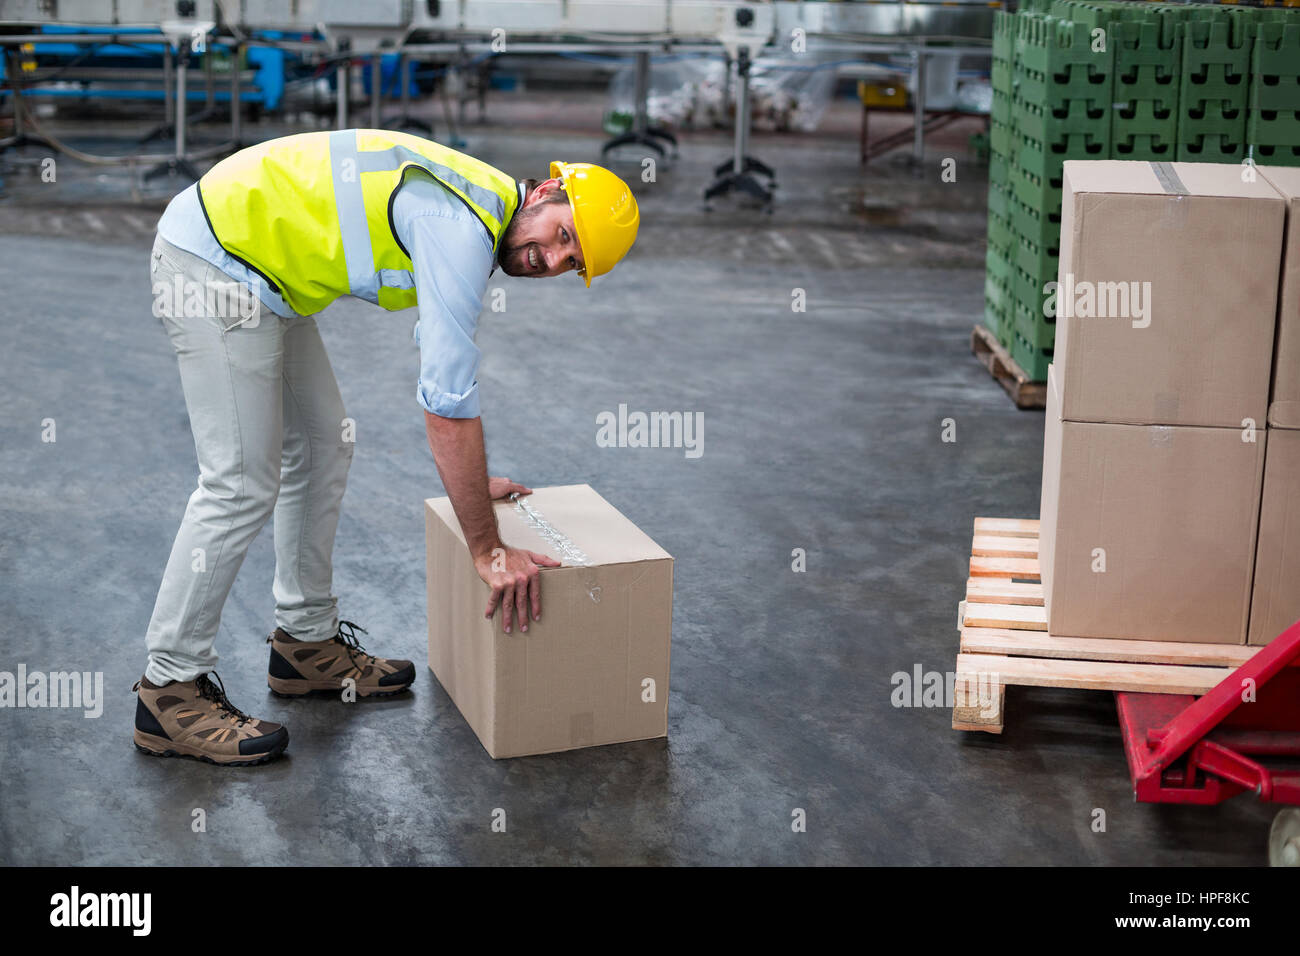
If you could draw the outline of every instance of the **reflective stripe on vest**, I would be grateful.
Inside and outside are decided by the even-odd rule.
[[[413,266],[392,225],[392,198],[412,169],[421,169],[465,204],[483,225],[494,250],[518,205],[518,186],[512,178],[482,162],[428,140],[399,133],[368,129],[292,135],[247,149],[217,164],[199,182],[200,199],[215,237],[228,252],[271,280],[294,310],[305,315],[319,311],[340,295],[351,294],[391,310],[416,304]]]

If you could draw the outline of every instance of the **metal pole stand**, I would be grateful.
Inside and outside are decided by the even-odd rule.
[[[0,150],[31,145],[38,145],[54,150],[54,145],[42,137],[27,132],[25,120],[25,105],[18,88],[17,78],[20,74],[19,68],[14,61],[18,59],[7,46],[3,52],[6,76],[10,87],[13,104],[13,120],[14,126],[13,135],[0,140]]]
[[[381,127],[382,101],[382,53],[378,50],[371,56],[370,67],[370,96],[369,100],[370,114],[370,128],[377,129]]]
[[[404,53],[399,53],[397,75],[398,73],[400,113],[396,116],[384,119],[384,128],[396,130],[418,130],[429,137],[433,137],[433,125],[426,121],[412,116],[409,111],[410,105],[409,77],[408,72],[409,56]]]
[[[602,146],[602,155],[617,147],[633,144],[643,145],[658,152],[661,157],[666,154],[665,148],[657,139],[666,140],[673,148],[673,154],[677,156],[678,142],[675,136],[665,128],[649,122],[647,102],[649,93],[651,60],[649,51],[639,51],[636,55],[634,106],[634,120],[632,129],[609,140]]]
[[[186,149],[187,70],[190,53],[190,39],[184,38],[179,40],[176,59],[175,134],[175,152],[172,158],[153,167],[144,173],[144,180],[149,180],[164,174],[174,175],[181,173],[193,181],[197,181],[201,176],[187,158]]]
[[[211,48],[212,38],[210,34],[203,37],[202,63],[204,72],[205,94],[204,108],[193,116],[190,120],[191,124],[197,124],[209,121],[219,115],[219,111],[216,106],[214,59]]]
[[[345,54],[350,50],[350,41],[345,38],[339,41],[339,53],[346,56],[338,64],[336,75],[336,129],[343,130],[348,128],[348,113],[350,89],[350,61]]]
[[[175,79],[175,59],[171,45],[167,43],[163,50],[163,75],[164,117],[163,122],[153,128],[137,141],[140,146],[157,139],[163,140],[173,138],[175,134],[175,99],[173,86]]]
[[[710,199],[734,191],[742,192],[761,200],[771,212],[770,204],[776,187],[774,169],[747,154],[750,119],[749,78],[751,64],[748,47],[741,47],[737,61],[737,93],[734,153],[732,159],[719,165],[714,171],[718,178],[704,192],[706,207]],[[751,173],[758,173],[768,178],[768,185],[763,184]]]
[[[914,97],[913,136],[913,162],[919,166],[924,162],[924,146],[926,102],[926,81],[927,54],[923,44],[914,51],[916,86]]]
[[[240,67],[243,51],[243,46],[237,39],[231,47],[230,125],[231,131],[231,146],[232,152],[242,150],[245,146],[242,140],[242,111],[241,94],[242,84]]]

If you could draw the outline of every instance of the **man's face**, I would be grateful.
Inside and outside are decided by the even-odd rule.
[[[523,205],[515,214],[501,238],[498,249],[498,263],[507,275],[537,278],[556,276],[583,267],[584,263],[574,227],[572,209],[557,179],[548,179],[534,188]]]

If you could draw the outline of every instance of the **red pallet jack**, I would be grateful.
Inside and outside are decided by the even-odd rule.
[[[1116,692],[1117,707],[1135,798],[1141,802],[1209,805],[1220,803],[1249,789],[1264,801],[1300,806],[1300,624],[1299,620],[1200,698],[1190,695]],[[1300,866],[1300,810],[1284,809],[1275,817],[1269,839],[1269,855],[1272,865]]]

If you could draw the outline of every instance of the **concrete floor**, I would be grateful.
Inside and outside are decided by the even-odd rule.
[[[0,621],[0,669],[104,671],[106,704],[100,719],[62,710],[0,710],[0,862],[23,864],[1261,864],[1271,810],[1244,797],[1208,810],[1133,804],[1110,694],[1010,688],[1003,737],[953,733],[948,708],[893,708],[891,674],[951,669],[973,516],[1036,516],[1043,416],[1017,411],[966,349],[982,304],[984,169],[964,154],[968,128],[934,140],[923,172],[886,160],[859,172],[850,106],[842,108],[819,136],[757,137],[754,152],[780,171],[780,201],[771,215],[726,205],[705,214],[698,200],[710,166],[728,154],[723,132],[687,136],[680,161],[638,188],[643,234],[630,260],[590,293],[577,281],[493,280],[508,291],[507,313],[484,312],[479,334],[483,407],[492,471],[538,485],[588,481],[677,558],[669,739],[494,763],[426,668],[422,499],[442,494],[413,395],[412,317],[340,299],[320,322],[359,439],[335,554],[342,615],[366,626],[372,651],[415,659],[423,667],[412,695],[364,705],[274,699],[264,685],[273,555],[269,527],[253,546],[222,618],[220,672],[236,706],[291,727],[289,756],[265,767],[229,770],[138,755],[129,742],[146,623],[196,468],[173,352],[151,310],[145,257],[165,185],[133,197],[130,177],[60,162],[60,184],[42,185],[31,167],[40,150],[5,171],[10,198],[0,205]],[[599,141],[582,107],[526,129],[527,105],[501,98],[490,127],[470,128],[468,150],[519,175],[540,175],[550,157],[596,158]],[[704,412],[706,445],[697,461],[673,450],[597,448],[595,414],[624,402],[632,408]],[[958,158],[958,183],[939,182],[939,160]],[[790,551],[807,549],[808,573],[791,573]],[[790,832],[794,807],[807,810],[807,833]],[[956,419],[957,442],[940,441],[941,420]],[[57,443],[40,441],[44,418],[57,420]],[[491,832],[496,807],[507,810],[508,833]],[[806,289],[807,312],[791,312],[793,289]],[[191,832],[193,809],[206,811],[207,833]],[[1091,832],[1094,808],[1106,810],[1107,832]]]

